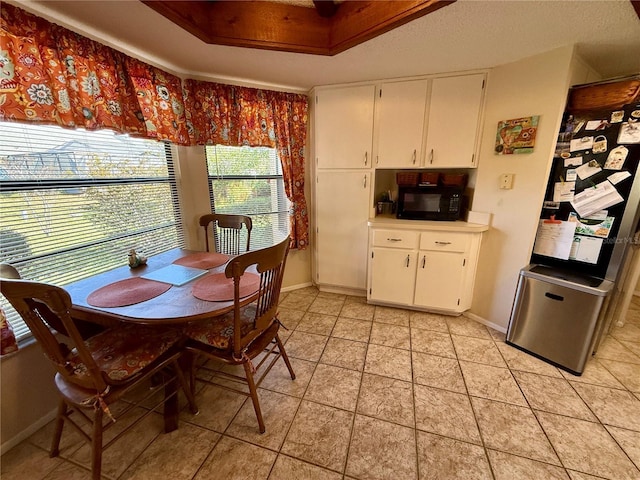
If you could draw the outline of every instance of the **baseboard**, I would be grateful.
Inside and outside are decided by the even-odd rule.
[[[332,293],[351,296],[362,297],[366,297],[366,290],[344,287],[329,285],[316,285],[320,292]]]
[[[493,329],[506,334],[507,328],[496,324],[487,320],[480,316],[470,312],[464,312],[463,315],[473,320],[483,324]]]
[[[43,427],[56,418],[57,408],[55,408],[43,417],[9,440],[3,443],[0,447],[0,455],[3,455],[17,445],[28,438]]]
[[[282,288],[281,291],[286,293],[292,291],[308,287],[313,286],[313,282],[306,282],[306,283],[294,285]]]

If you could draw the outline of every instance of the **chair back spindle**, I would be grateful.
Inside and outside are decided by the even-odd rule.
[[[223,214],[208,214],[200,217],[199,221],[200,226],[204,227],[206,251],[211,251],[212,249],[216,252],[231,255],[237,255],[244,252],[249,251],[252,226],[252,222],[251,217],[245,215]]]

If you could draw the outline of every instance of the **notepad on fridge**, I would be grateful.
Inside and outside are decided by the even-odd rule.
[[[209,271],[200,269],[174,264],[171,264],[149,273],[140,276],[143,278],[171,284],[176,286],[180,286],[204,275]]]

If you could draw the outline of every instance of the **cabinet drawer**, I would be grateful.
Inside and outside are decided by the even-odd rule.
[[[419,232],[410,231],[377,229],[373,231],[373,246],[380,247],[390,247],[402,249],[416,249],[418,245]]]
[[[468,233],[448,232],[425,232],[421,233],[420,246],[420,250],[444,251],[453,252],[466,252],[470,238]]]

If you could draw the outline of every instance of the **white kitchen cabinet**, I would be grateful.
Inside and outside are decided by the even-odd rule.
[[[464,253],[420,251],[415,282],[414,305],[441,310],[457,311],[460,307],[461,297],[465,296],[462,290],[462,282],[464,275],[464,267],[466,260]]]
[[[372,164],[373,132],[375,92],[375,85],[366,85],[318,89],[315,93],[314,120],[315,128],[315,153],[317,168],[370,169]]]
[[[389,219],[381,221],[369,220],[369,243],[368,302],[376,304],[393,305],[452,314],[458,314],[470,308],[481,236],[488,226],[461,222],[427,222]]]
[[[427,103],[428,80],[412,80],[410,81],[384,82],[379,86],[376,107],[375,137],[376,141],[375,156],[375,167],[384,168],[417,168],[422,166],[423,162],[422,148],[424,132],[425,111]]]
[[[470,244],[473,238],[471,234],[458,232],[444,231],[426,231],[421,233],[419,255],[416,276],[416,284],[414,302],[417,306],[421,306],[455,311],[460,309],[460,304],[465,296],[464,287],[465,268],[467,268],[467,260]]]
[[[371,250],[369,256],[369,266],[370,270],[374,268],[384,274],[372,276],[369,285],[370,299],[382,302],[397,302],[403,304],[412,304],[414,290],[417,252],[419,233],[410,231],[400,231],[384,229],[376,229],[371,232]]]
[[[323,286],[340,287],[345,289],[363,291],[366,287],[367,243],[367,220],[369,216],[371,173],[362,171],[328,170],[317,170],[316,175],[315,192],[316,243],[315,260],[316,284]]]
[[[431,168],[473,168],[477,166],[475,154],[480,121],[484,87],[484,74],[468,75],[436,78],[432,80],[427,127],[425,154],[425,166]]]

